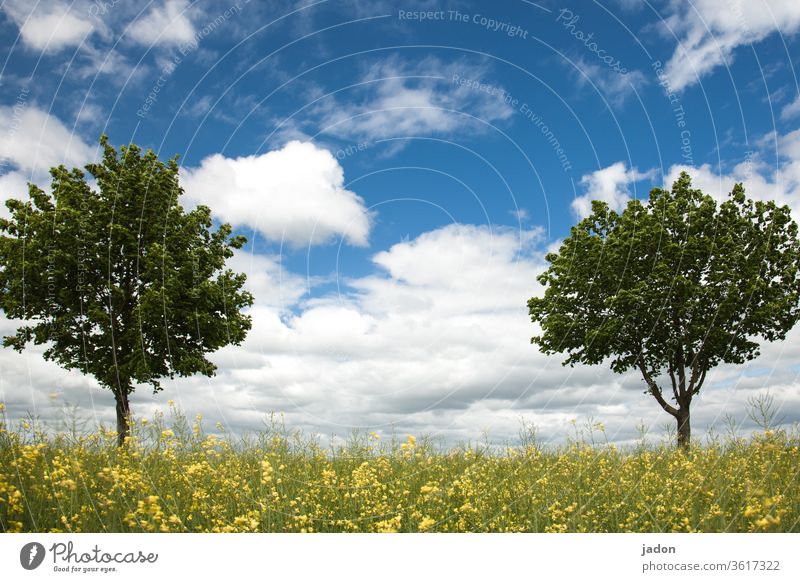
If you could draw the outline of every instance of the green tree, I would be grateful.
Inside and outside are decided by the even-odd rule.
[[[662,408],[677,420],[678,445],[686,448],[690,442],[690,405],[704,384],[708,370],[721,363],[742,363],[759,355],[759,339],[771,341],[783,339],[800,317],[800,286],[798,229],[787,206],[746,199],[743,186],[737,183],[725,201],[718,205],[712,197],[692,188],[690,175],[682,173],[670,190],[654,188],[646,204],[632,199],[620,215],[601,202],[593,201],[591,215],[574,226],[557,253],[547,254],[548,269],[537,278],[545,288],[543,296],[530,298],[528,306],[533,323],[539,322],[542,332],[530,340],[546,353],[568,353],[564,364],[599,364],[610,359],[610,368],[617,373],[638,369],[650,393]]]
[[[122,146],[118,153],[104,134],[101,138],[102,162],[84,166],[96,182],[96,187],[87,182],[87,174],[79,169],[51,168],[52,195],[29,183],[29,201],[7,200],[12,219],[0,219],[0,307],[9,318],[25,321],[15,334],[4,338],[4,345],[20,351],[30,342],[47,345],[43,356],[68,369],[77,369],[94,376],[101,385],[111,390],[116,400],[117,431],[120,445],[129,433],[129,397],[137,384],[150,384],[155,392],[162,389],[159,378],[203,374],[211,377],[217,367],[204,356],[228,344],[241,344],[251,326],[251,318],[241,311],[254,302],[251,294],[243,290],[246,276],[227,269],[225,263],[246,241],[244,237],[231,235],[231,225],[223,224],[214,231],[209,207],[201,206],[187,213],[178,202],[183,191],[179,186],[177,156],[163,164],[151,149],[143,154],[137,145]]]

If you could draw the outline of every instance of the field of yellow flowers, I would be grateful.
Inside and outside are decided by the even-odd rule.
[[[313,439],[275,429],[234,443],[225,435],[205,435],[199,417],[190,423],[175,408],[168,427],[161,414],[148,422],[138,421],[127,448],[116,448],[114,432],[48,435],[26,422],[11,431],[0,410],[0,532],[643,532],[800,531],[800,437],[783,431],[767,431],[748,439],[732,437],[681,453],[668,446],[640,446],[622,451],[612,445],[577,442],[558,448],[539,447],[534,442],[508,448],[465,446],[442,451],[409,435],[400,442],[383,443],[376,434],[357,435],[341,447],[323,448]]]

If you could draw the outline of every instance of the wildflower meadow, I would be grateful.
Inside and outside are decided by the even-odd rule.
[[[278,421],[256,435],[236,437],[223,431],[206,435],[200,416],[190,421],[171,404],[170,415],[135,421],[125,446],[117,447],[116,432],[103,429],[88,434],[77,431],[48,432],[27,421],[0,424],[0,532],[795,532],[800,531],[800,433],[795,429],[767,429],[746,438],[733,433],[678,451],[672,443],[655,444],[644,442],[624,448],[605,442],[603,425],[592,425],[590,431],[562,446],[541,445],[529,430],[514,447],[480,443],[443,448],[430,439],[408,435],[384,440],[374,433],[354,434],[340,445],[322,446],[318,439],[285,429]]]

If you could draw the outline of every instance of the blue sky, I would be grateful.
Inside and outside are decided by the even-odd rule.
[[[141,4],[97,0],[10,2],[2,4],[0,35],[6,57],[0,70],[0,197],[22,197],[26,180],[46,185],[50,165],[82,165],[94,158],[101,131],[117,144],[133,141],[166,157],[180,153],[186,206],[204,202],[252,242],[233,264],[248,274],[256,300],[253,331],[245,345],[215,354],[221,372],[215,379],[177,379],[158,397],[142,387],[133,398],[134,412],[148,415],[172,396],[187,410],[239,430],[257,429],[267,411],[283,412],[291,425],[324,435],[347,433],[353,427],[435,434],[450,440],[476,438],[485,430],[498,438],[514,438],[522,416],[536,423],[546,438],[563,439],[573,418],[603,420],[613,440],[630,440],[640,419],[655,430],[671,420],[646,396],[636,375],[616,376],[603,367],[567,369],[527,344],[535,330],[526,315],[525,299],[541,291],[534,278],[544,267],[544,256],[585,212],[591,199],[603,199],[616,208],[689,170],[698,186],[720,198],[739,180],[753,197],[778,200],[800,211],[800,96],[794,64],[800,54],[800,4],[792,0],[725,1],[503,2],[251,2],[164,0]],[[747,425],[747,397],[770,389],[788,422],[800,420],[797,333],[770,347],[747,370],[719,367],[692,414],[701,431],[730,413]],[[111,397],[91,380],[60,370],[33,350],[25,354],[0,353],[0,395],[14,416],[30,411],[52,420],[65,402],[77,404],[97,421],[112,418]],[[2,320],[4,334],[14,323]]]

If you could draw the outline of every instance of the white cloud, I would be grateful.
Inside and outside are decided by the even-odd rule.
[[[735,51],[739,46],[757,43],[773,33],[794,34],[800,29],[800,3],[794,0],[696,0],[688,3],[672,2],[675,12],[665,20],[665,25],[675,34],[679,36],[679,44],[666,66],[665,71],[673,90],[679,91],[696,83],[704,76],[722,64],[730,65],[735,57]]]
[[[297,304],[300,299],[307,291],[305,279],[286,271],[280,263],[280,258],[249,252],[242,249],[235,252],[234,257],[227,262],[228,266],[235,271],[244,273],[248,276],[245,288],[254,295],[256,307],[269,307],[279,313],[283,313]]]
[[[195,35],[195,30],[189,15],[189,2],[185,0],[167,0],[154,6],[147,14],[133,22],[128,29],[128,33],[131,39],[141,44],[148,46],[156,44],[181,44],[191,42]]]
[[[455,224],[422,234],[414,240],[396,244],[389,249],[374,255],[373,262],[389,274],[389,278],[367,277],[352,284],[366,294],[362,300],[372,312],[386,308],[372,303],[370,296],[378,295],[399,310],[409,305],[415,310],[423,304],[436,308],[441,314],[464,315],[476,312],[514,310],[519,307],[520,296],[530,293],[534,269],[529,261],[532,245],[541,239],[541,230],[516,230],[505,227],[492,228]]]
[[[27,185],[29,178],[24,174],[18,171],[11,171],[0,176],[0,218],[10,218],[10,214],[5,205],[5,202],[10,199],[27,199],[27,195],[28,189]]]
[[[582,176],[580,183],[585,189],[585,194],[574,199],[571,205],[575,215],[579,218],[583,218],[591,214],[591,201],[596,200],[606,202],[613,211],[621,211],[630,199],[631,187],[641,180],[653,178],[654,169],[641,174],[636,168],[627,169],[626,164],[621,161]]]
[[[646,77],[641,71],[635,70],[629,71],[623,74],[607,66],[588,62],[584,59],[580,59],[576,64],[577,69],[576,80],[580,86],[592,85],[597,92],[613,106],[621,106],[629,96],[634,95],[636,90],[646,82]]]
[[[279,149],[260,155],[229,159],[217,153],[204,159],[199,168],[182,170],[182,182],[190,201],[209,205],[221,219],[239,225],[250,226],[272,241],[286,241],[293,245],[321,244],[339,235],[353,245],[366,245],[370,227],[370,216],[361,198],[344,187],[344,174],[342,168],[330,152],[313,144],[294,141]]]
[[[468,64],[463,61],[445,63],[435,58],[430,57],[412,64],[397,58],[390,58],[373,65],[361,80],[362,84],[353,90],[353,94],[346,103],[329,96],[317,106],[316,111],[321,117],[319,124],[323,132],[348,138],[372,140],[400,136],[416,136],[450,133],[468,126],[481,131],[485,129],[483,122],[492,123],[509,118],[515,112],[502,98],[499,86],[496,94],[453,83],[453,76],[492,86],[487,79],[488,71],[486,67]]]
[[[8,161],[21,171],[33,174],[46,173],[50,167],[64,163],[67,167],[82,166],[92,160],[94,151],[81,137],[68,128],[56,117],[32,105],[22,104],[14,107],[0,106],[0,158]]]
[[[88,100],[79,101],[75,105],[76,108],[75,115],[76,122],[84,127],[101,128],[107,120],[104,107]]]
[[[204,117],[208,115],[215,103],[215,99],[209,95],[205,95],[194,100],[184,108],[186,114],[191,117]]]
[[[538,285],[535,279],[542,266],[540,254],[535,248],[541,232],[466,225],[451,225],[397,244],[373,257],[378,273],[349,281],[346,294],[309,300],[295,315],[278,320],[261,312],[242,351],[263,354],[264,362],[252,357],[253,367],[232,373],[250,403],[243,407],[263,412],[271,406],[286,412],[294,423],[323,431],[347,432],[347,426],[381,424],[385,430],[391,421],[412,425],[429,416],[441,415],[439,430],[450,432],[449,423],[484,397],[517,400],[547,357],[539,356],[529,343],[531,331],[524,304]],[[519,426],[506,427],[513,433]]]
[[[520,222],[524,222],[530,219],[530,213],[527,209],[523,208],[518,208],[509,212],[516,220]]]
[[[73,132],[54,116],[25,102],[19,102],[14,106],[0,106],[0,170],[5,172],[0,178],[0,216],[7,216],[5,201],[12,198],[27,199],[27,182],[32,182],[48,192],[50,183],[49,169],[62,163],[68,167],[82,167],[94,159],[95,150],[83,141],[81,137]]]
[[[800,95],[792,102],[783,107],[780,115],[781,119],[785,121],[797,117],[800,113]]]
[[[738,163],[728,173],[722,173],[708,164],[697,167],[673,164],[664,179],[668,188],[682,171],[687,171],[692,178],[694,186],[713,196],[720,201],[725,199],[735,183],[742,182],[749,198],[764,200],[774,200],[781,205],[786,204],[792,209],[795,220],[800,219],[800,128],[784,135],[771,134],[760,140],[761,150],[755,152]],[[772,163],[767,163],[765,159],[769,150],[775,158]]]
[[[110,75],[110,81],[118,85],[124,85],[148,75],[149,66],[141,62],[134,65],[118,48],[99,49],[87,44],[83,46],[80,60],[74,65],[74,71],[77,78],[82,79],[89,79],[102,75]]]
[[[113,4],[91,0],[76,0],[69,2],[61,0],[41,0],[35,3],[22,0],[12,0],[4,3],[1,8],[19,28],[22,41],[25,46],[40,51],[52,53],[68,47],[79,47],[79,51],[70,61],[70,71],[82,79],[102,75],[111,75],[114,82],[126,83],[132,75],[144,75],[150,65],[140,62],[134,67],[123,53],[123,46],[116,43],[124,31],[132,41],[148,46],[159,45],[172,45],[190,42],[195,39],[195,29],[190,16],[201,13],[201,9],[184,0],[157,0],[139,20],[130,21],[141,8],[120,2]]]
[[[12,0],[4,3],[2,8],[20,29],[21,38],[25,45],[33,49],[46,52],[54,52],[67,47],[80,45],[94,29],[93,24],[90,19],[83,3],[76,4],[58,1],[42,1],[33,3],[22,1]]]
[[[707,163],[700,166],[672,165],[664,174],[664,188],[670,188],[682,171],[689,173],[694,186],[711,195],[718,201],[723,201],[736,183],[743,183],[748,197],[760,200],[775,200],[778,204],[790,206],[795,214],[795,219],[800,218],[800,129],[783,134],[771,133],[754,142],[754,150],[724,173]],[[585,189],[585,194],[575,199],[571,204],[576,215],[581,218],[591,213],[591,200],[601,200],[608,203],[613,210],[622,210],[630,198],[632,188],[638,181],[655,179],[656,169],[640,173],[636,168],[628,169],[624,161],[620,161],[581,177],[580,183]]]

